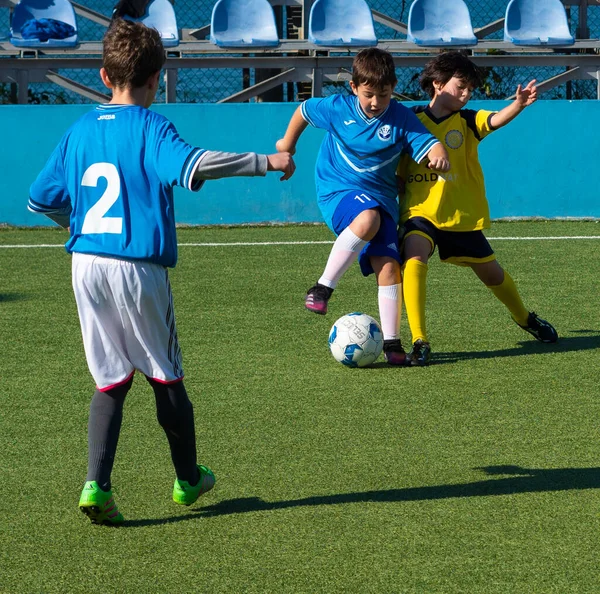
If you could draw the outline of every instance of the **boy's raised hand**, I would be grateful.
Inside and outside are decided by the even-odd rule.
[[[267,171],[280,171],[285,174],[279,179],[282,181],[289,179],[295,171],[295,164],[291,154],[288,152],[278,152],[278,153],[267,155]]]
[[[449,156],[443,144],[439,142],[433,146],[427,154],[428,163],[427,166],[430,169],[441,172],[446,172],[450,170]]]
[[[537,99],[537,94],[536,79],[529,82],[524,88],[519,83],[514,96],[514,101],[493,115],[489,121],[492,128],[497,129],[502,127],[509,123],[527,107],[534,103]]]
[[[529,106],[537,100],[537,88],[535,84],[537,81],[534,79],[529,82],[525,88],[524,88],[519,84],[516,91],[515,97],[515,101],[523,108]]]

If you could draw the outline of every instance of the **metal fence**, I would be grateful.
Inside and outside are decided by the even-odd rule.
[[[257,74],[256,70],[245,71],[238,69],[183,69],[179,71],[176,94],[178,102],[188,103],[215,102],[241,90],[256,80]],[[550,67],[534,68],[517,66],[488,69],[485,88],[475,93],[474,98],[503,99],[513,94],[518,84],[527,82],[531,79],[544,80],[563,72],[565,67]],[[209,24],[213,6],[216,0],[174,0],[179,29],[195,29]],[[29,102],[50,104],[73,103],[90,103],[91,100],[50,83],[30,83],[29,88]],[[504,16],[508,0],[466,0],[474,29],[483,26]],[[592,80],[572,80],[543,94],[543,99],[597,99],[597,82]],[[418,85],[419,69],[403,68],[397,70],[398,82],[396,91],[406,97],[417,100],[426,98]],[[370,7],[402,22],[406,22],[411,0],[367,0]],[[97,70],[62,70],[61,74],[100,92],[106,92],[102,85]],[[79,38],[83,41],[96,41],[102,38],[104,31],[102,26],[78,16]],[[600,6],[589,6],[588,11],[589,38],[600,39]],[[85,0],[82,4],[109,17],[117,0]],[[378,39],[403,39],[402,34],[379,23],[374,23]],[[0,7],[0,38],[9,39],[9,9]],[[285,85],[282,97],[283,101],[295,101],[301,97],[298,85],[290,83]],[[8,83],[0,83],[0,104],[14,102],[14,91]],[[326,83],[323,90],[324,94],[349,92],[345,83]],[[578,20],[578,7],[567,7],[572,32],[575,36]],[[165,101],[164,82],[157,95],[157,102]],[[281,5],[282,22],[286,23],[289,7]],[[489,36],[490,39],[500,39],[503,35],[501,30]],[[283,29],[281,37],[288,36]]]

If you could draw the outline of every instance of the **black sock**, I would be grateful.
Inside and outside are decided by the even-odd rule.
[[[197,463],[195,432],[193,406],[188,397],[182,381],[171,384],[162,384],[148,378],[149,382],[152,386],[155,394],[157,415],[158,422],[164,430],[168,440],[173,464],[175,468],[177,478],[195,485],[199,479]]]
[[[88,424],[88,471],[86,481],[96,481],[103,490],[108,491],[111,487],[111,476],[122,420],[124,400],[132,384],[133,377],[127,383],[104,392],[96,390],[92,399]]]

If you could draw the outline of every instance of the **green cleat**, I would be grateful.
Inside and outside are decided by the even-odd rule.
[[[214,487],[216,479],[212,471],[207,467],[202,465],[198,465],[200,477],[198,483],[193,486],[186,481],[175,479],[173,491],[173,501],[178,504],[188,506],[192,504],[203,494],[209,491]]]
[[[88,516],[92,524],[115,525],[121,524],[124,520],[123,516],[119,511],[113,497],[112,491],[105,491],[101,489],[96,481],[89,481],[85,483],[79,502],[79,509]]]

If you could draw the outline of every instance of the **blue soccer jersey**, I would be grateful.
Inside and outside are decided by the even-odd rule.
[[[65,246],[68,252],[78,252],[134,260],[144,260],[170,267],[176,265],[177,249],[173,199],[173,186],[178,185],[194,191],[200,189],[202,182],[193,180],[193,174],[203,150],[189,145],[180,138],[174,126],[164,117],[140,106],[102,104],[82,117],[68,130],[31,187],[28,206],[31,211],[42,213],[70,213],[70,238]]]
[[[361,108],[357,96],[332,95],[326,98],[311,98],[301,104],[301,114],[309,124],[327,131],[319,152],[316,169],[316,184],[318,203],[326,223],[332,228],[333,215],[342,198],[352,191],[364,192],[374,199],[397,221],[398,217],[397,186],[395,173],[401,155],[406,153],[417,162],[421,162],[432,147],[438,140],[426,129],[413,112],[393,99],[382,114],[369,119]]]

